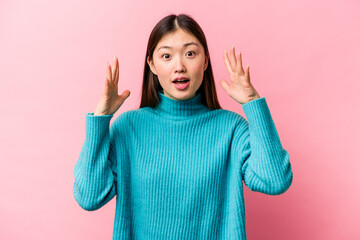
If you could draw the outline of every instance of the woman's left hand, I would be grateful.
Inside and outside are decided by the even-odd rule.
[[[224,59],[227,70],[230,76],[231,86],[229,86],[227,82],[223,79],[219,81],[221,85],[230,97],[241,104],[244,104],[252,100],[260,98],[260,96],[252,85],[250,81],[249,64],[247,67],[245,72],[242,66],[241,52],[235,57],[235,46],[233,45],[230,52],[230,61],[228,56],[227,51],[224,51]]]

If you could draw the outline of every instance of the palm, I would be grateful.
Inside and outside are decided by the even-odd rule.
[[[235,47],[233,46],[230,53],[230,61],[226,51],[224,53],[224,59],[227,71],[228,71],[230,78],[231,86],[225,80],[221,80],[220,83],[229,96],[239,103],[244,104],[250,101],[255,99],[260,98],[259,94],[251,84],[250,79],[249,66],[247,66],[245,72],[242,66],[241,52],[236,58],[235,53]]]
[[[113,61],[112,68],[108,63],[107,68],[105,86],[101,97],[97,107],[94,113],[96,115],[103,115],[114,114],[118,110],[125,100],[130,94],[130,90],[126,90],[120,95],[118,95],[118,90],[119,70],[119,66],[118,61],[115,56]]]

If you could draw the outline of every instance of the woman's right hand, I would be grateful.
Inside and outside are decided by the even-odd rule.
[[[107,66],[107,70],[106,74],[105,85],[102,95],[94,112],[94,115],[110,115],[115,113],[129,96],[131,91],[126,90],[120,95],[118,95],[118,87],[119,71],[119,67],[118,60],[114,55],[114,59],[111,67],[108,63]]]

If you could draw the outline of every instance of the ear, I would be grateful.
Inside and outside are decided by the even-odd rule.
[[[158,75],[157,74],[154,64],[152,60],[151,61],[148,55],[147,60],[147,62],[150,68],[154,75]]]
[[[205,57],[205,59],[204,72],[207,68],[208,64],[208,57]]]

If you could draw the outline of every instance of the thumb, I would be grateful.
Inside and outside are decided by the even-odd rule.
[[[121,104],[130,96],[130,92],[129,90],[125,90],[121,95],[118,95],[118,100]]]
[[[121,95],[121,96],[125,101],[130,95],[130,91],[129,90],[125,90]]]
[[[130,95],[130,91],[129,90],[125,90],[122,94],[123,95],[124,93],[125,98],[128,98]]]
[[[230,87],[227,82],[223,79],[221,81],[220,79],[220,84],[227,93],[229,94]]]

